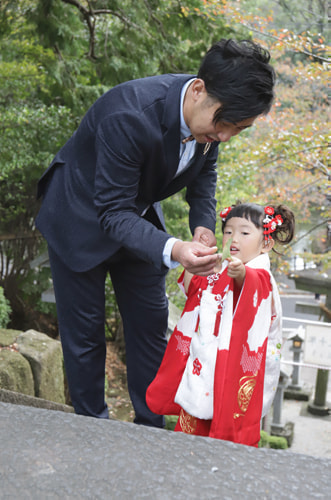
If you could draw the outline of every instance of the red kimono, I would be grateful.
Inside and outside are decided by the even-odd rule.
[[[269,269],[269,257],[265,253],[247,263],[245,281],[238,298],[235,293],[233,280],[227,275],[225,262],[221,272],[207,277],[192,276],[183,313],[170,339],[162,362],[156,377],[147,390],[146,399],[148,406],[154,413],[180,415],[175,430],[227,440],[257,447],[260,436],[260,418],[267,413],[272,403],[278,383],[280,367],[281,325],[281,306],[277,288]]]

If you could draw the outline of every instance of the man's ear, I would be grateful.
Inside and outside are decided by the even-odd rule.
[[[193,96],[195,97],[199,96],[202,93],[206,92],[205,84],[203,80],[199,78],[196,78],[192,83],[191,88]]]
[[[274,240],[270,238],[271,239],[265,240],[262,244],[262,248],[261,253],[267,253],[272,250],[273,247],[275,242],[274,241]]]

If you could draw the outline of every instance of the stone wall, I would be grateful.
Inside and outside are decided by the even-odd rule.
[[[64,375],[62,350],[60,342],[51,338],[44,334],[33,330],[23,331],[0,329],[0,389],[35,397],[61,404],[65,403]]]

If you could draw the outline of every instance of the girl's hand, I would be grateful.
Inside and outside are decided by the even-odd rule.
[[[231,257],[231,259],[228,259],[229,263],[227,268],[227,272],[228,276],[234,279],[237,286],[241,287],[244,281],[246,273],[246,269],[244,264],[243,264],[241,260],[235,257]]]

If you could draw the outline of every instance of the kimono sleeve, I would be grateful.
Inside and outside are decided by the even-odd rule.
[[[189,287],[187,299],[183,312],[168,342],[164,356],[159,369],[154,379],[149,386],[146,393],[146,401],[148,406],[151,411],[157,414],[167,414],[178,415],[181,407],[175,401],[175,396],[184,371],[189,354],[191,341],[197,322],[199,311],[199,302],[195,291],[199,289],[201,278],[197,276],[193,276]],[[180,283],[183,279],[184,273],[182,274],[178,281]]]
[[[271,280],[273,291],[271,324],[268,336],[265,370],[264,389],[262,417],[264,417],[269,411],[275,396],[279,380],[280,372],[280,365],[282,341],[282,308],[277,286],[272,276],[271,275]]]

